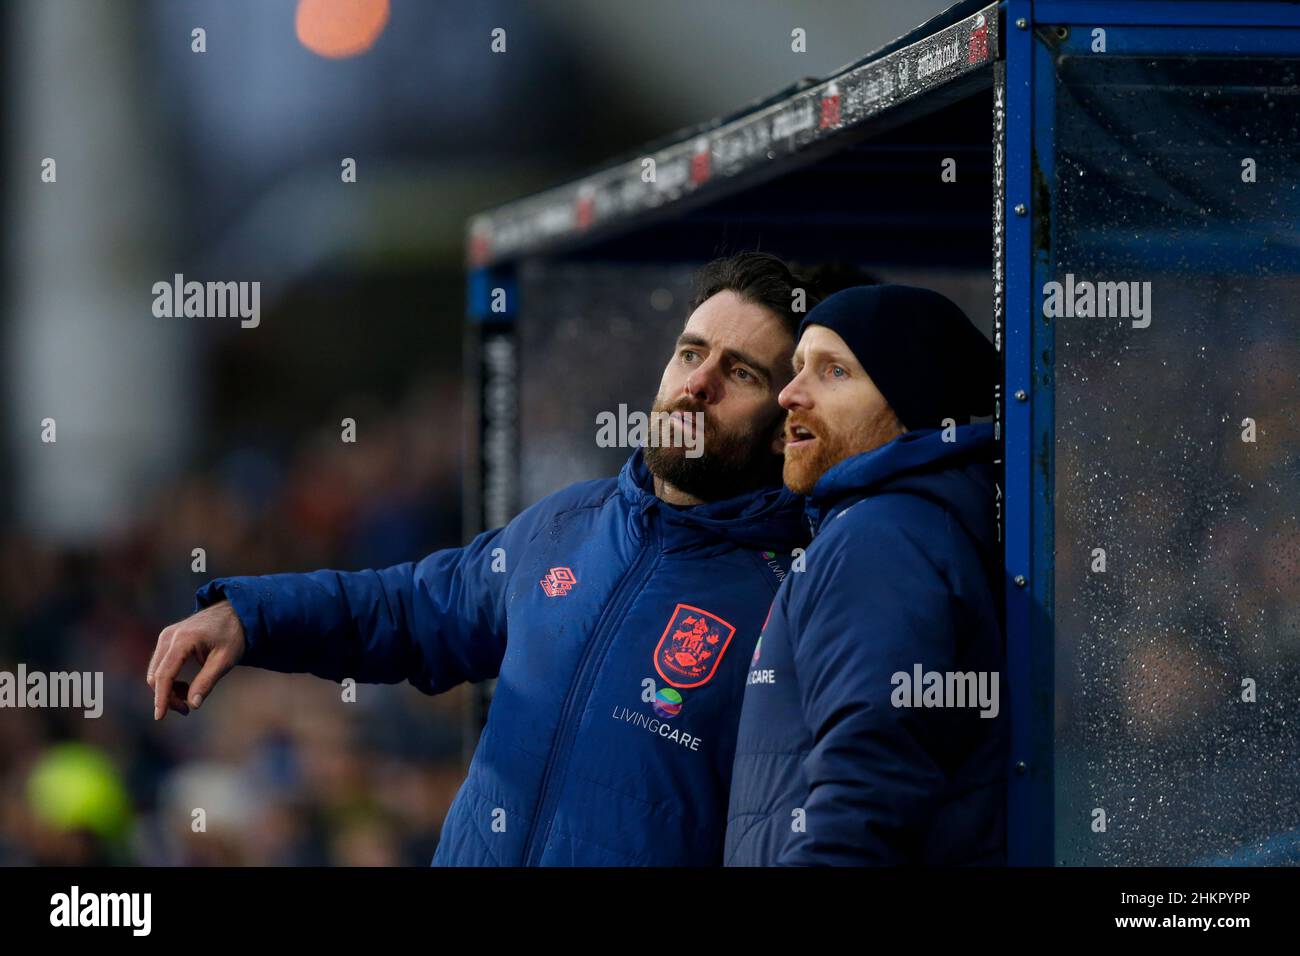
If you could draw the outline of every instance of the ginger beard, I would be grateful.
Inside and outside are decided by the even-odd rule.
[[[666,416],[676,411],[691,415],[702,412],[704,425],[702,435],[692,439],[692,445],[698,440],[702,455],[694,458],[686,457],[688,449],[676,431],[681,425],[667,426],[662,439],[668,444],[648,445],[643,449],[644,460],[651,473],[680,491],[706,502],[726,499],[766,486],[779,485],[783,459],[772,451],[772,441],[780,432],[779,408],[774,412],[772,418],[757,428],[724,428],[709,413],[706,407],[690,400],[664,401],[657,397],[652,408],[652,417],[656,412]]]
[[[846,428],[837,429],[813,412],[798,410],[790,412],[785,423],[784,436],[785,440],[783,478],[784,484],[798,494],[807,496],[823,474],[841,461],[884,445],[905,431],[891,407],[883,402],[851,421]]]

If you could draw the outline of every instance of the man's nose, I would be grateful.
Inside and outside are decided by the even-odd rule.
[[[802,373],[793,378],[782,390],[778,396],[778,402],[780,406],[788,411],[798,408],[808,408],[812,405],[804,385],[804,381]]]
[[[711,360],[707,360],[698,367],[692,370],[685,381],[684,392],[692,398],[707,404],[712,404],[718,399],[720,387],[717,363]]]

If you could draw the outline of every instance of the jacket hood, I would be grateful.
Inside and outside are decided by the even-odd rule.
[[[995,490],[993,425],[986,424],[956,426],[956,441],[943,442],[941,429],[927,429],[908,432],[880,447],[840,462],[828,469],[813,487],[806,507],[810,526],[818,531],[830,516],[860,499],[884,493],[910,493],[933,500],[947,509],[983,547],[992,547],[996,536],[994,502]]]
[[[806,542],[809,536],[803,521],[803,501],[798,495],[781,486],[770,486],[726,499],[688,507],[675,507],[664,502],[654,494],[653,477],[644,461],[642,449],[637,448],[620,471],[618,488],[636,516],[642,516],[651,509],[657,508],[663,522],[665,536],[678,540],[699,538],[701,534],[739,546],[757,549],[789,550]]]

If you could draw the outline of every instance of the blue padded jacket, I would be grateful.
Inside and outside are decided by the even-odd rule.
[[[445,822],[433,863],[455,865],[720,865],[744,673],[767,610],[791,564],[791,551],[808,540],[799,497],[775,487],[691,508],[672,507],[654,496],[652,479],[638,449],[616,478],[578,483],[527,508],[505,527],[481,534],[464,547],[440,550],[419,561],[376,570],[217,578],[196,592],[196,609],[227,596],[246,631],[245,665],[361,682],[409,682],[430,695],[468,681],[499,677],[486,725],[466,777]]]
[[[939,430],[912,431],[873,451],[838,462],[817,481],[807,506],[816,534],[806,553],[806,567],[786,576],[750,664],[734,769],[725,854],[727,865],[910,864],[995,864],[1004,862],[1007,741],[1000,593],[1004,582],[996,536],[992,425],[956,427],[949,442]],[[932,673],[963,697],[942,695]]]

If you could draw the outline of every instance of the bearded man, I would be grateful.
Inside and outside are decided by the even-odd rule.
[[[201,706],[218,680],[236,664],[366,682],[407,682],[432,695],[467,681],[498,680],[485,729],[441,833],[435,865],[719,865],[721,861],[728,792],[746,665],[792,550],[805,541],[800,500],[780,485],[783,415],[776,398],[789,379],[801,280],[770,254],[747,253],[707,265],[697,278],[698,295],[663,374],[653,408],[676,440],[634,451],[618,477],[581,482],[534,503],[505,526],[482,534],[466,545],[385,569],[219,578],[198,589],[195,614],[162,630],[146,679],[154,692],[155,718]],[[188,685],[177,677],[190,657],[203,667]]]

